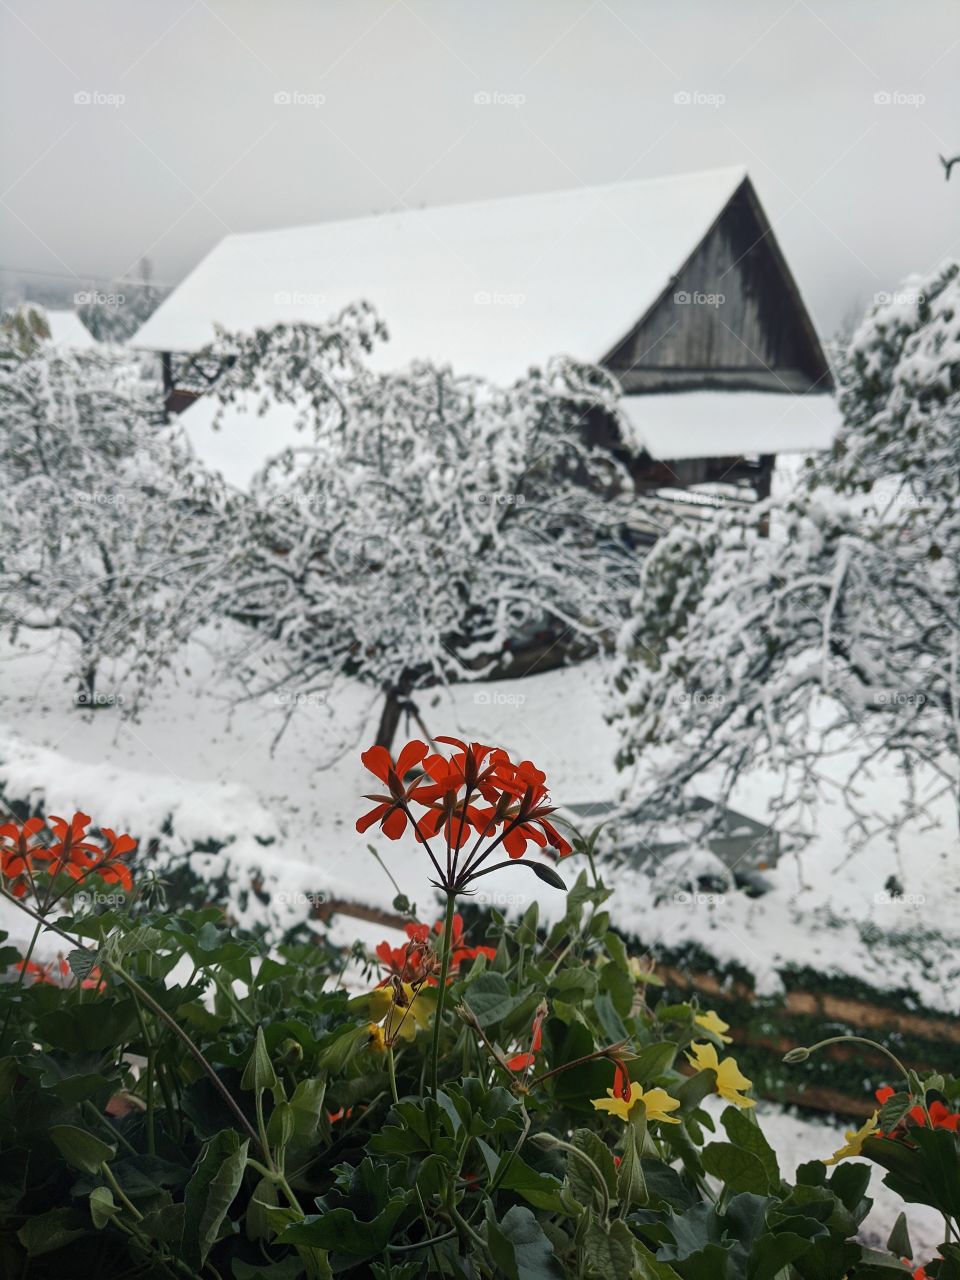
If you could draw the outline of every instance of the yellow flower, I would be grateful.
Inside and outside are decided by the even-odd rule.
[[[694,1022],[708,1032],[714,1035],[724,1043],[729,1044],[733,1039],[725,1034],[729,1029],[729,1024],[722,1020],[714,1010],[710,1010],[694,1016]]]
[[[860,1156],[864,1141],[876,1133],[878,1125],[878,1112],[875,1111],[859,1130],[849,1130],[845,1132],[846,1143],[829,1158],[822,1162],[826,1165],[832,1165],[838,1163],[845,1158]]]
[[[376,1023],[370,1023],[368,1028],[370,1037],[369,1047],[373,1052],[382,1053],[386,1052],[387,1045],[383,1027]]]
[[[699,1070],[711,1069],[716,1073],[716,1093],[739,1108],[748,1108],[755,1105],[755,1100],[744,1096],[740,1091],[752,1087],[752,1082],[741,1073],[735,1060],[729,1056],[719,1061],[716,1048],[712,1044],[704,1043],[695,1043],[690,1046],[689,1061]]]
[[[428,995],[424,988],[416,989],[409,984],[403,983],[400,989],[402,993],[398,1003],[397,994],[392,987],[382,987],[371,992],[368,998],[368,1011],[371,1022],[382,1023],[386,1039],[392,1041],[398,1038],[413,1042],[418,1031],[425,1029],[429,1026],[434,1006],[433,994]]]
[[[663,1088],[654,1088],[646,1092],[635,1082],[631,1082],[629,1101],[625,1099],[617,1097],[612,1089],[607,1090],[609,1097],[591,1100],[595,1109],[608,1112],[618,1116],[626,1122],[633,1107],[639,1102],[643,1102],[648,1120],[655,1120],[668,1123],[680,1123],[679,1119],[668,1114],[680,1106],[680,1101],[672,1097]]]

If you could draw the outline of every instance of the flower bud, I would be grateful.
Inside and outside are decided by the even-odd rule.
[[[806,1061],[810,1056],[810,1050],[805,1047],[796,1047],[784,1055],[782,1062],[786,1064],[797,1064]]]

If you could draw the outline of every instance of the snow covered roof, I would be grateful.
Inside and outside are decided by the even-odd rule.
[[[75,312],[71,310],[57,310],[45,309],[44,312],[50,332],[50,341],[58,345],[78,349],[90,349],[100,345],[98,341],[89,331]]]
[[[558,353],[598,363],[646,312],[701,241],[747,174],[738,166],[602,186],[375,215],[281,230],[225,236],[144,324],[130,344],[157,351],[193,352],[210,342],[216,324],[242,332],[283,322],[325,320],[353,301],[371,301],[388,327],[391,339],[373,358],[379,368],[399,368],[418,358],[452,364],[455,370],[507,383]]]
[[[822,393],[795,394],[748,391],[709,390],[624,396],[620,403],[629,437],[627,443],[637,451],[644,450],[655,459],[670,460],[709,457],[735,457],[764,454],[805,453],[829,448],[840,425],[840,413],[833,395]]]
[[[224,408],[220,425],[216,430],[213,424],[221,404],[214,395],[201,396],[181,414],[177,421],[182,428],[192,452],[208,470],[219,473],[227,484],[239,490],[247,491],[254,476],[268,461],[288,448],[310,445],[311,441],[310,429],[297,430],[295,424],[303,408],[283,403],[271,403],[266,414],[257,414],[260,397],[252,394],[243,396]]]

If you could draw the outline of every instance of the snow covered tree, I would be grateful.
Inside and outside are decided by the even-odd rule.
[[[75,352],[46,343],[24,314],[5,324],[0,359],[0,478],[5,496],[0,512],[0,626],[15,639],[22,630],[60,632],[69,638],[69,669],[78,686],[77,702],[90,707],[117,702],[132,710],[141,691],[184,636],[207,612],[203,575],[216,534],[216,494],[210,483],[196,479],[191,460],[172,432],[156,426],[138,369],[119,351]],[[97,674],[109,660],[113,684],[106,694],[97,688]]]
[[[665,536],[646,561],[631,620],[620,635],[611,708],[621,736],[620,765],[631,772],[626,799],[649,831],[666,821],[688,821],[692,837],[720,819],[716,809],[691,821],[691,786],[718,802],[755,770],[776,775],[781,830],[798,836],[809,826],[814,807],[823,798],[842,799],[850,811],[853,848],[883,827],[894,832],[946,792],[960,803],[960,314],[960,266],[954,263],[925,280],[914,279],[867,315],[838,363],[839,401],[845,422],[831,455],[809,460],[801,483],[782,508],[768,504],[772,536],[761,537],[756,516],[742,516]],[[904,803],[898,815],[882,814],[868,783],[877,763],[898,765],[905,782]]]
[[[505,389],[422,362],[401,373],[373,373],[364,358],[384,331],[371,309],[352,307],[328,326],[286,325],[248,337],[221,335],[216,351],[227,367],[217,391],[224,403],[256,391],[265,406],[278,400],[302,406],[304,445],[273,460],[255,481],[244,520],[236,522],[229,558],[234,567],[227,611],[253,625],[262,643],[246,648],[242,670],[255,687],[311,693],[343,674],[358,677],[381,689],[386,698],[378,738],[387,745],[414,692],[427,686],[516,673],[519,655],[540,645],[557,656],[591,651],[615,635],[637,579],[635,555],[620,536],[632,483],[613,457],[586,444],[583,423],[593,412],[615,412],[616,390],[604,374],[559,361]]]

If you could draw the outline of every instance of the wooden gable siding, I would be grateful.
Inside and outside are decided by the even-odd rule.
[[[601,362],[619,378],[625,392],[727,388],[803,392],[813,389],[826,392],[832,389],[829,367],[811,321],[749,180],[745,180],[664,292],[633,329]]]

